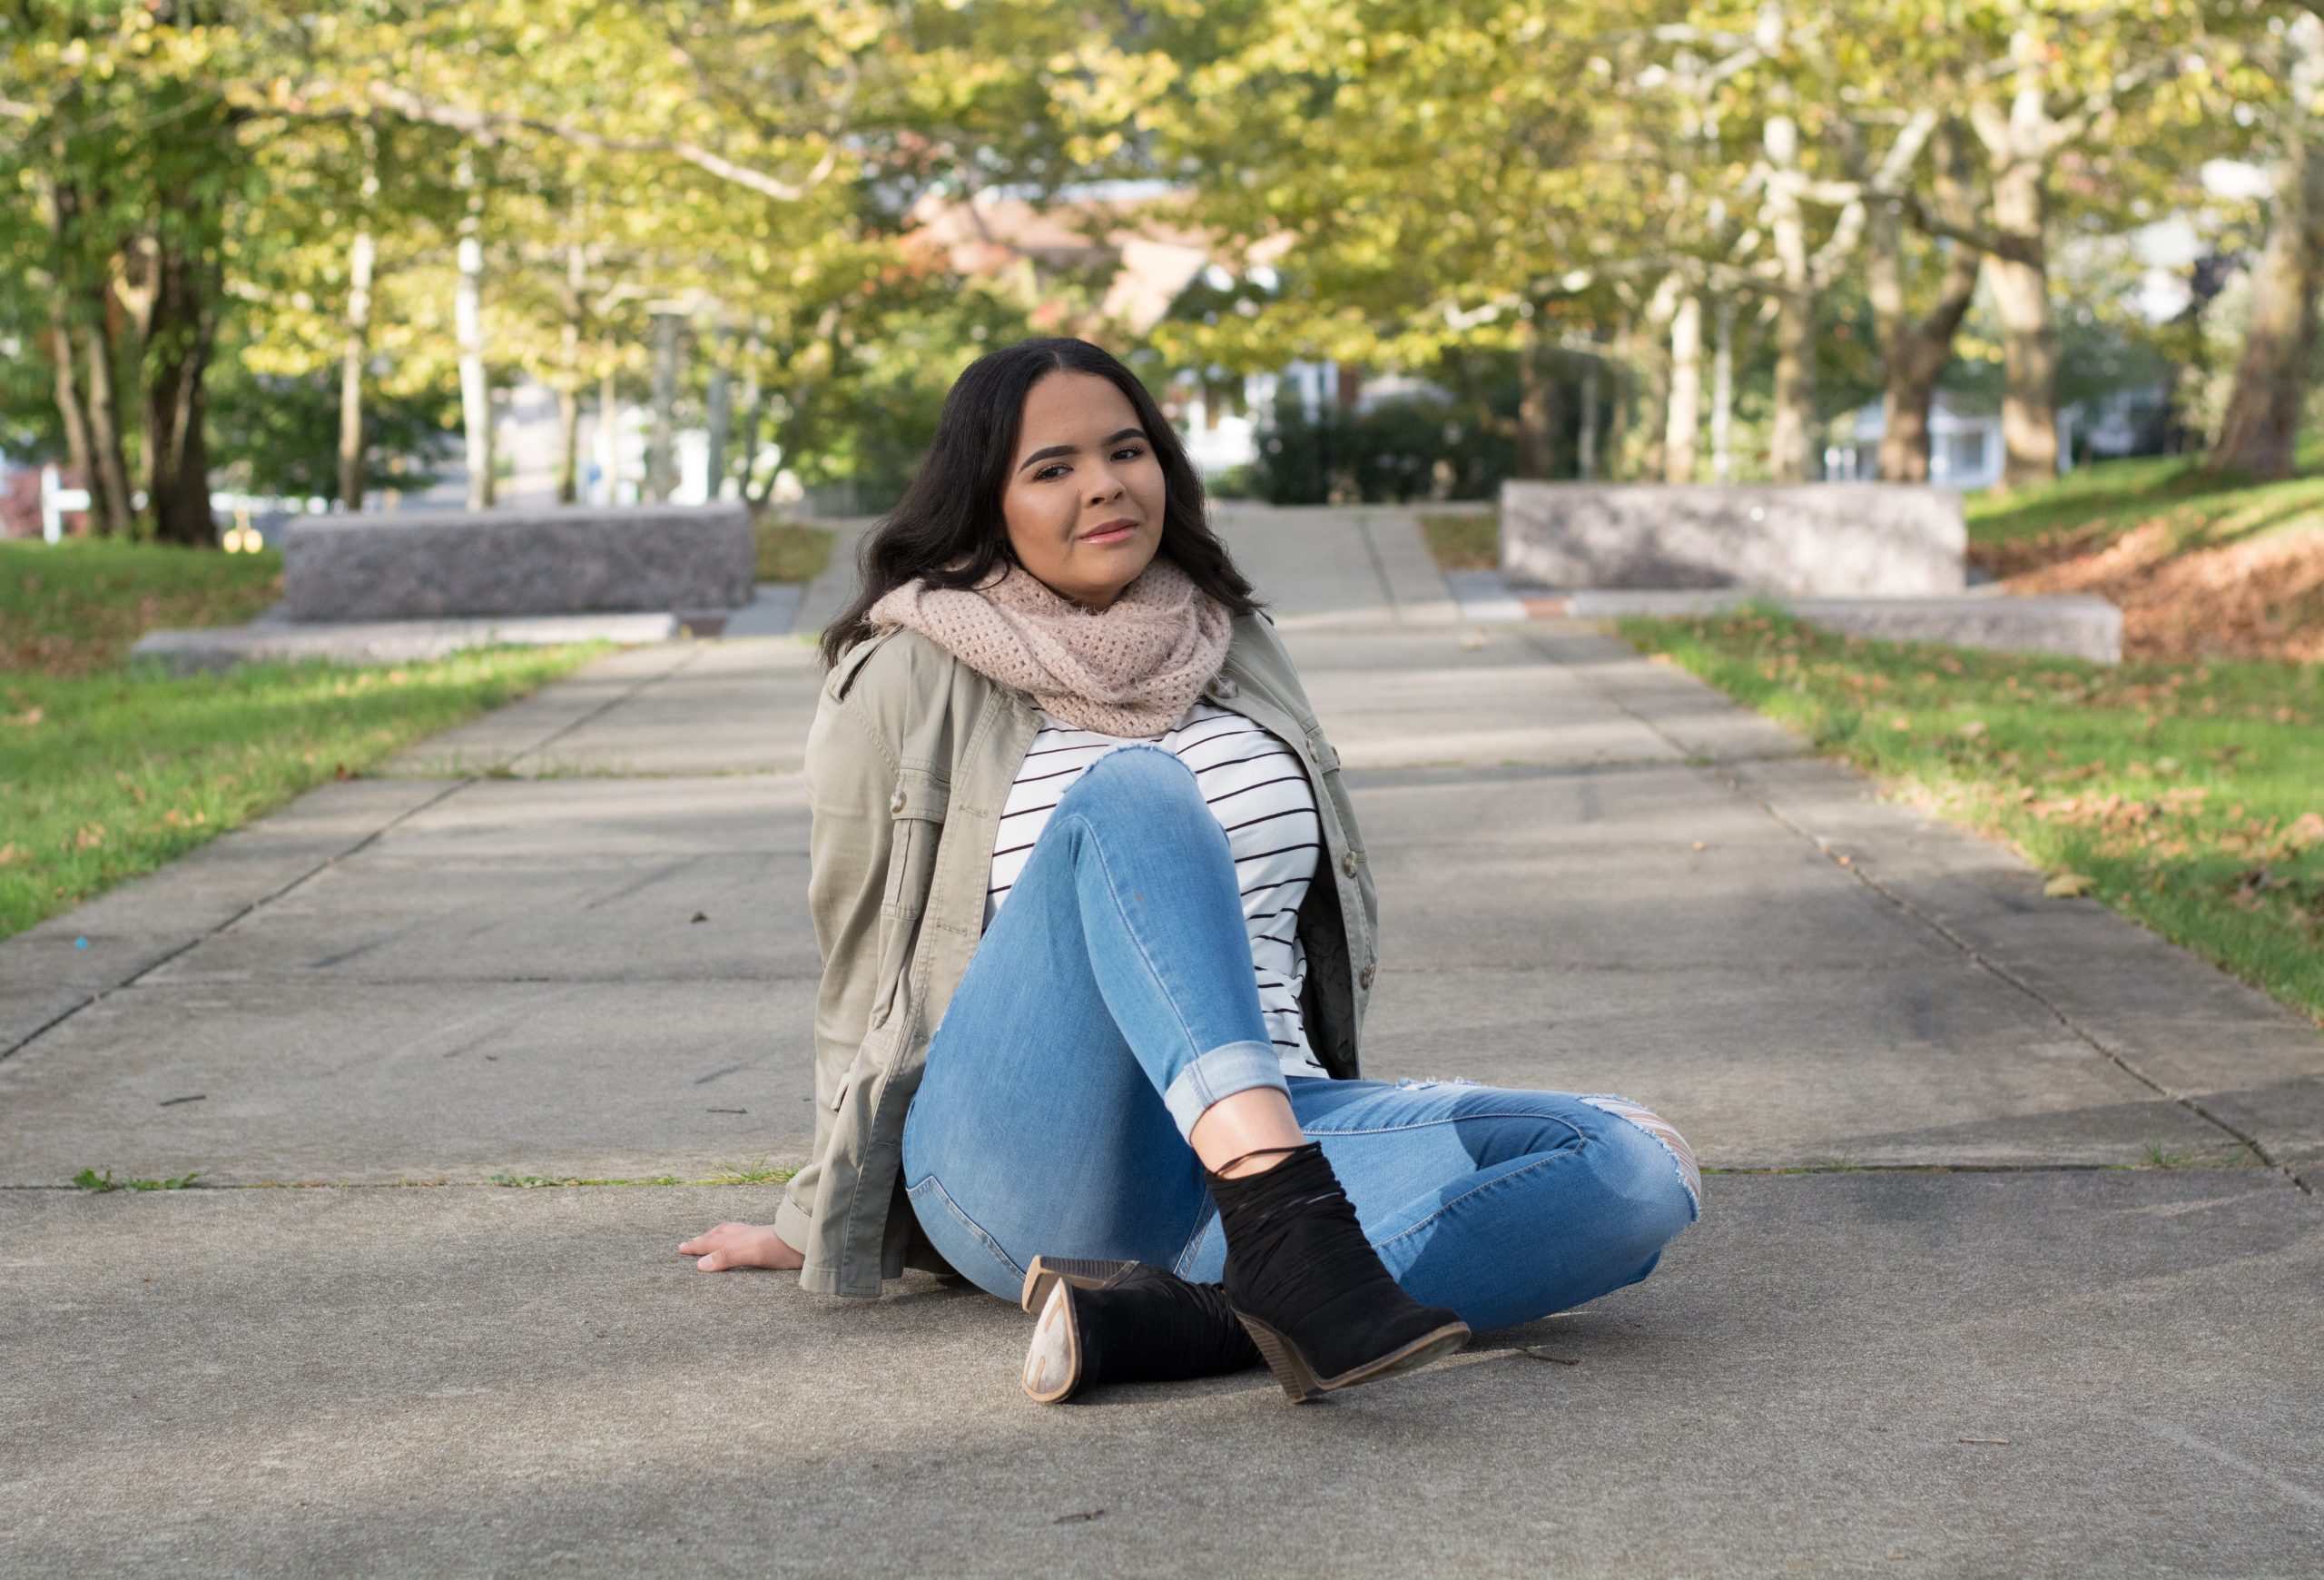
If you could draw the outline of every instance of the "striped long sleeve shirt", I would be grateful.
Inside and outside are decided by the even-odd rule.
[[[1296,931],[1297,911],[1314,877],[1323,840],[1312,788],[1297,754],[1250,718],[1198,698],[1185,719],[1151,743],[1174,753],[1193,770],[1203,796],[1225,832],[1234,858],[1262,1012],[1286,1075],[1320,1077],[1326,1073],[1306,1042],[1299,1000],[1307,964]],[[990,926],[1064,792],[1098,758],[1132,742],[1064,724],[1044,712],[1004,805],[993,853],[982,924]]]

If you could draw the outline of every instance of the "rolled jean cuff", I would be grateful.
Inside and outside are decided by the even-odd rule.
[[[1199,1056],[1174,1079],[1164,1094],[1166,1104],[1182,1136],[1189,1138],[1197,1121],[1211,1105],[1240,1091],[1264,1087],[1288,1092],[1278,1053],[1271,1043],[1246,1042],[1225,1044]]]

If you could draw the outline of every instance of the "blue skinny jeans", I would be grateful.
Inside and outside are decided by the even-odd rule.
[[[1208,1282],[1223,1276],[1225,1238],[1187,1133],[1208,1104],[1251,1087],[1285,1089],[1303,1131],[1321,1144],[1387,1269],[1417,1300],[1451,1307],[1478,1330],[1553,1314],[1643,1279],[1699,1210],[1695,1183],[1674,1149],[1603,1098],[1486,1087],[1467,1081],[1285,1080],[1261,1016],[1243,912],[1226,838],[1184,763],[1167,750],[1140,743],[1102,756],[1065,793],[980,944],[933,1036],[902,1138],[903,1177],[917,1219],[939,1251],[973,1283],[1014,1301],[1033,1255],[1139,1259]]]

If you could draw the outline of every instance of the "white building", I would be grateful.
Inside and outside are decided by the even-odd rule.
[[[2004,457],[1999,412],[1965,410],[1947,391],[1937,391],[1930,411],[1930,482],[1964,490],[1985,488],[2000,480]],[[1880,401],[1872,401],[1860,408],[1846,423],[1847,441],[1827,447],[1826,477],[1834,480],[1876,479],[1878,446],[1885,433],[1885,414]],[[2059,420],[2061,468],[2070,467],[2069,424],[2063,412]]]
[[[2077,446],[2095,459],[2159,452],[2169,420],[2168,391],[2162,384],[2125,388],[2061,408],[2056,420],[2060,474],[2073,470]],[[1984,489],[2000,481],[2005,459],[1999,412],[1969,408],[1946,391],[1938,390],[1930,412],[1930,482],[1964,490]],[[1886,426],[1880,401],[1865,404],[1846,423],[1846,440],[1826,448],[1826,477],[1836,481],[1876,479],[1877,451]]]

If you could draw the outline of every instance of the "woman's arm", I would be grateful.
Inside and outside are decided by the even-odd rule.
[[[858,687],[835,702],[827,690],[821,696],[806,743],[804,766],[811,815],[808,901],[822,966],[814,1018],[816,1131],[810,1161],[789,1181],[773,1225],[723,1224],[679,1247],[707,1272],[745,1267],[800,1269],[812,1225],[813,1205],[836,1098],[866,1033],[874,988],[875,947],[892,831],[888,798],[898,777],[892,752],[864,711],[865,689]]]

